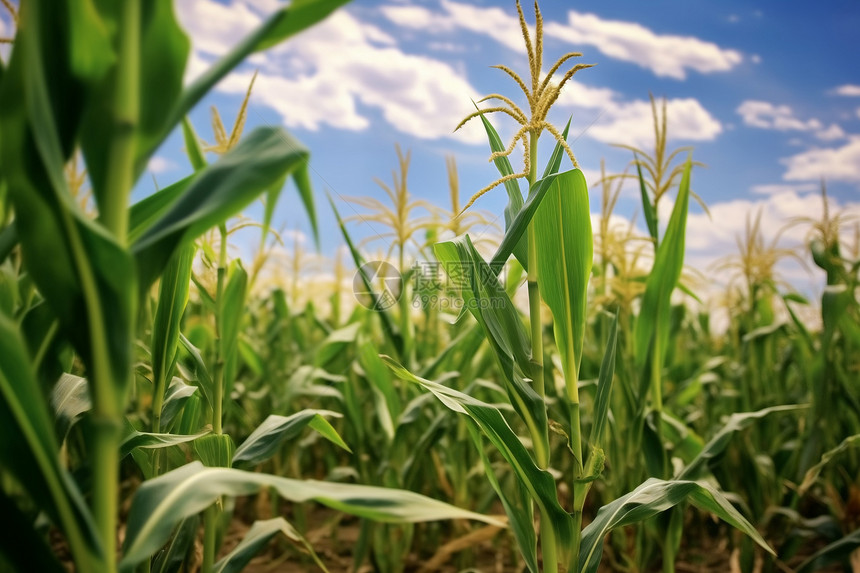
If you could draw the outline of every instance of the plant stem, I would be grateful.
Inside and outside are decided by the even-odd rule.
[[[127,0],[122,3],[121,30],[118,35],[119,39],[119,61],[116,67],[117,73],[111,109],[113,129],[101,203],[99,207],[101,221],[113,234],[115,239],[122,245],[126,245],[128,221],[128,198],[134,182],[135,137],[139,115],[140,39],[140,0]]]
[[[404,272],[404,245],[400,243],[399,248],[398,271],[401,277],[400,308],[401,332],[403,339],[403,356],[407,363],[411,361],[412,355],[414,348],[414,336],[411,320],[411,303],[407,281],[403,280]]]
[[[216,336],[216,341],[215,345],[217,353],[214,378],[213,431],[216,435],[222,434],[223,401],[224,397],[224,369],[226,354],[222,345],[223,311],[223,303],[227,261],[227,244],[228,236],[226,225],[222,224],[219,228],[220,236],[219,261],[217,270],[216,305]]]
[[[551,520],[545,511],[540,511],[540,534],[541,548],[543,560],[543,570],[546,572],[558,572],[558,566],[557,542]]]
[[[93,464],[93,512],[104,551],[106,573],[116,571],[116,551],[119,492],[118,468],[124,396],[117,396],[116,387],[125,388],[125,380],[117,380],[112,367],[111,342],[104,328],[104,318],[93,275],[88,277],[92,283],[85,289],[90,295],[87,301],[88,310],[91,315],[90,330],[92,345],[92,361],[89,365],[94,402],[91,416]],[[120,245],[125,245],[128,222],[127,200],[134,180],[135,135],[139,113],[140,15],[140,0],[128,0],[123,3],[119,39],[119,60],[111,110],[113,126],[103,200],[100,210],[102,222]],[[130,346],[135,326],[131,322],[126,329]],[[131,378],[130,370],[120,375]]]
[[[654,343],[653,352],[651,360],[651,379],[652,405],[655,417],[655,431],[660,444],[661,462],[661,469],[662,475],[656,477],[664,478],[668,478],[668,461],[666,453],[663,447],[662,414],[663,407],[662,398],[662,364],[659,358],[662,354],[660,338],[660,334],[658,331],[654,337]]]
[[[201,569],[201,573],[210,573],[213,568],[215,560],[216,532],[218,516],[218,507],[216,503],[205,509],[204,519],[203,559]]]
[[[215,305],[215,339],[216,357],[214,377],[213,402],[213,434],[219,436],[223,434],[224,371],[226,353],[222,343],[223,337],[224,292],[227,268],[227,247],[228,235],[226,224],[219,225],[220,240]],[[217,532],[220,513],[220,499],[204,510],[204,521],[203,560],[201,568],[202,573],[208,573],[212,571],[217,547]],[[220,440],[216,447],[221,447]]]
[[[529,315],[531,331],[532,355],[531,361],[532,367],[531,374],[535,390],[541,397],[545,397],[545,388],[543,366],[543,348],[541,314],[541,302],[538,281],[537,252],[534,222],[529,223],[527,232],[528,258],[527,280],[529,303]],[[536,180],[537,172],[537,145],[540,131],[532,131],[530,135],[529,146],[530,168],[528,179],[529,191]],[[546,469],[549,460],[544,460],[538,460],[538,464],[541,469]]]
[[[528,255],[527,279],[529,302],[529,313],[532,349],[531,365],[532,369],[531,375],[535,390],[541,398],[545,398],[545,388],[543,358],[543,331],[541,319],[541,302],[538,279],[537,251],[535,225],[533,221],[529,223],[527,233]],[[557,542],[551,521],[545,511],[540,511],[540,541],[543,560],[544,571],[558,571],[558,563]],[[540,131],[534,130],[529,133],[529,170],[528,181],[529,193],[537,177],[537,147]],[[535,448],[536,462],[539,468],[546,469],[549,465],[549,450],[544,451],[540,448]]]

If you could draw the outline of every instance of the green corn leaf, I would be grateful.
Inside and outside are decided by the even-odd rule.
[[[190,443],[209,434],[210,430],[191,435],[186,435],[159,433],[149,433],[132,430],[124,439],[120,447],[120,456],[124,457],[130,454],[135,448],[154,449],[165,448],[185,443]]]
[[[203,415],[203,402],[200,392],[195,392],[186,400],[183,407],[179,413],[176,422],[173,426],[175,433],[187,435],[193,434],[201,428],[201,419]]]
[[[724,424],[702,449],[700,453],[677,475],[676,479],[684,480],[699,479],[706,468],[709,461],[719,455],[724,451],[734,434],[750,426],[757,421],[773,413],[795,411],[805,406],[789,405],[783,405],[766,408],[758,411],[732,414]]]
[[[521,211],[524,204],[522,193],[516,180],[508,180],[504,184],[509,199],[504,211],[506,232],[510,229],[517,215]],[[480,117],[488,137],[491,151],[495,153],[504,151],[506,146],[489,120],[482,113]],[[508,256],[513,253],[524,269],[528,269],[528,249],[526,237],[520,237],[517,241],[513,242]],[[513,175],[514,171],[507,156],[499,156],[493,160],[501,176]]]
[[[182,194],[135,242],[132,247],[139,271],[141,289],[146,289],[161,272],[172,253],[182,244],[188,243],[213,226],[221,223],[245,207],[285,173],[291,171],[307,159],[308,152],[302,145],[282,129],[265,127],[256,129],[216,162],[198,173]]]
[[[440,412],[416,441],[407,431],[405,426],[399,426],[395,444],[391,447],[393,451],[399,451],[394,448],[401,448],[408,453],[400,472],[400,483],[404,488],[412,490],[421,488],[426,479],[426,473],[421,473],[421,469],[426,467],[432,448],[444,437],[450,426],[450,417],[447,412]]]
[[[188,117],[184,116],[181,123],[185,150],[194,171],[197,172],[205,168],[208,164],[206,157],[196,133]]]
[[[191,385],[185,383],[181,378],[174,376],[166,391],[162,408],[161,417],[162,427],[166,429],[170,427],[174,419],[182,410],[190,398],[197,393],[198,387]]]
[[[171,111],[182,92],[186,62],[191,43],[176,21],[172,0],[150,0],[140,3],[140,12],[134,20],[139,24],[138,38],[139,44],[133,48],[139,53],[137,68],[127,72],[125,67],[133,64],[116,60],[109,74],[103,74],[101,81],[94,84],[88,96],[80,130],[80,141],[95,199],[100,207],[104,206],[108,195],[120,190],[108,188],[108,171],[116,157],[112,150],[118,138],[123,136],[116,123],[125,118],[110,115],[106,118],[106,110],[112,110],[116,107],[118,75],[130,73],[136,76],[132,82],[138,90],[136,94],[125,94],[125,102],[133,98],[138,107],[133,134],[134,142],[133,147],[138,154],[143,150],[155,149],[161,142],[165,131],[170,132],[180,121],[182,117],[172,120]],[[122,3],[110,3],[98,2],[98,13],[108,26],[116,30],[125,26]],[[118,46],[123,39],[117,37],[115,42]]]
[[[860,434],[855,434],[844,439],[839,445],[823,454],[819,462],[807,470],[802,482],[798,489],[798,495],[803,496],[815,482],[823,469],[832,459],[841,453],[850,449],[860,446]]]
[[[500,270],[499,259],[503,265],[509,256],[513,253],[524,269],[528,270],[528,257],[527,238],[523,236],[523,232],[528,225],[531,215],[527,214],[526,218],[516,219],[525,205],[519,186],[515,180],[509,180],[504,183],[509,199],[504,211],[506,234],[505,240],[493,258],[492,266]],[[505,146],[498,134],[490,122],[485,116],[480,115],[493,153],[505,150]],[[564,149],[561,144],[557,143],[544,172],[543,179],[556,174],[560,166],[564,153]],[[493,160],[501,176],[512,175],[514,171],[507,157],[502,155]],[[563,131],[562,135],[566,140],[571,122],[570,118]],[[533,195],[534,187],[530,190],[529,199]],[[513,227],[516,221],[518,227]],[[538,187],[538,191],[543,188]]]
[[[412,492],[388,488],[293,479],[235,469],[206,467],[199,463],[193,462],[154,479],[146,481],[137,492],[130,509],[123,558],[119,566],[122,573],[129,573],[167,541],[172,530],[182,519],[200,512],[210,506],[220,497],[251,495],[265,488],[271,488],[284,499],[298,503],[314,501],[343,512],[374,520],[393,523],[409,523],[450,519],[469,519],[504,526],[495,519],[455,507]]]
[[[14,220],[1,230],[0,231],[0,265],[4,262],[17,244],[18,244],[18,236]]]
[[[465,236],[449,242],[437,243],[434,248],[437,258],[442,264],[449,276],[456,276],[464,299],[464,308],[470,311],[484,330],[504,377],[506,390],[510,401],[517,413],[527,425],[535,448],[543,459],[549,448],[548,425],[544,401],[526,381],[524,372],[530,372],[531,348],[530,341],[518,312],[494,273],[474,247],[469,237]]]
[[[647,226],[651,237],[654,242],[655,250],[659,245],[658,220],[656,210],[653,203],[651,202],[645,180],[642,173],[641,166],[638,162],[638,158],[634,152],[634,158],[636,162],[637,173],[640,189],[641,200]]]
[[[84,414],[92,408],[92,404],[86,379],[65,372],[57,382],[51,392],[50,400],[55,419],[55,425],[57,429],[57,435],[64,439],[67,435],[70,428],[82,418]]]
[[[104,558],[93,520],[78,488],[59,461],[59,445],[56,441],[47,402],[43,398],[24,343],[15,325],[3,315],[0,315],[0,337],[3,341],[3,350],[0,354],[0,432],[4,438],[0,442],[0,460],[5,468],[30,495],[32,500],[41,507],[66,534],[77,562],[99,567]]]
[[[154,224],[186,190],[196,176],[191,175],[157,191],[132,205],[129,211],[129,225],[128,240],[132,244],[138,240],[148,228]]]
[[[381,426],[389,441],[393,440],[395,433],[394,422],[403,410],[400,397],[391,379],[389,371],[379,357],[378,352],[370,341],[363,341],[358,348],[358,359],[368,382],[374,390],[375,410]]]
[[[348,2],[348,0],[296,0],[275,13],[261,26],[241,41],[228,53],[221,58],[188,86],[175,101],[172,106],[159,136],[147,140],[147,144],[139,149],[136,163],[138,175],[143,172],[150,157],[171,132],[201,99],[222,79],[248,56],[255,52],[264,50],[277,44],[324,19],[337,8]]]
[[[685,236],[690,190],[690,173],[693,163],[688,159],[685,167],[677,196],[664,238],[657,249],[653,266],[647,280],[641,308],[634,327],[634,343],[637,367],[642,372],[650,356],[652,360],[652,367],[661,368],[665,357],[670,327],[670,312],[671,296],[679,280],[683,267],[685,247]]]
[[[281,517],[271,519],[255,521],[242,540],[230,553],[216,563],[212,569],[213,573],[241,573],[251,560],[258,553],[276,536],[281,535],[298,546],[312,558],[317,566],[324,571],[328,571],[305,537],[300,534],[291,524]]]
[[[664,410],[661,413],[663,440],[672,444],[673,456],[682,459],[685,463],[689,463],[702,453],[705,442],[697,433],[680,419],[668,412]],[[654,422],[650,418],[648,422]],[[684,479],[693,479],[689,477]]]
[[[860,528],[828,545],[818,551],[798,566],[795,573],[811,573],[823,570],[829,567],[840,564],[847,568],[850,564],[852,555],[860,545]]]
[[[559,542],[565,545],[572,542],[574,534],[572,518],[561,506],[558,500],[554,477],[547,471],[539,469],[517,435],[513,431],[497,408],[441,384],[417,377],[389,357],[381,357],[397,376],[403,380],[418,384],[431,392],[447,407],[455,412],[467,415],[477,426],[510,465],[519,482],[523,486],[553,527],[553,532]]]
[[[152,561],[150,573],[178,573],[196,539],[200,521],[198,516],[192,516],[180,522],[166,546],[159,551]]]
[[[596,573],[602,556],[604,537],[614,529],[646,520],[683,502],[688,502],[705,511],[712,513],[745,534],[771,554],[775,554],[756,530],[731,504],[724,495],[706,483],[690,481],[667,481],[651,478],[631,492],[600,508],[594,520],[583,529],[578,569],[582,573]]]
[[[181,322],[188,301],[192,266],[196,251],[194,244],[190,243],[180,247],[170,259],[161,278],[155,314],[152,327],[151,352],[153,379],[154,405],[159,408],[163,407],[163,401],[167,383],[171,378],[176,359]],[[160,426],[161,411],[157,411],[157,419]],[[154,427],[155,432],[160,431],[161,427]]]
[[[63,168],[73,150],[80,113],[81,90],[91,78],[72,78],[67,60],[55,54],[67,55],[67,19],[38,0],[25,5],[21,17],[28,22],[28,32],[16,40],[16,46],[0,90],[0,130],[3,134],[0,161],[15,211],[17,232],[29,272],[40,292],[59,319],[63,332],[74,345],[86,365],[93,366],[90,331],[103,332],[110,346],[102,363],[105,379],[112,377],[114,385],[104,384],[94,390],[94,399],[119,406],[128,382],[131,361],[130,326],[136,313],[135,272],[129,256],[110,234],[80,211],[67,189]],[[99,31],[92,30],[94,43]]]
[[[289,416],[269,415],[249,436],[236,450],[233,457],[233,465],[239,467],[255,466],[271,458],[283,443],[296,437],[306,427],[312,428],[333,443],[347,451],[351,451],[336,431],[326,419],[326,417],[340,418],[341,414],[331,411],[306,409]]]
[[[361,322],[355,322],[344,327],[331,332],[320,345],[315,357],[315,361],[318,366],[323,366],[341,353],[349,345],[354,343],[358,335],[359,330],[361,327]]]
[[[313,191],[309,174],[309,163],[306,161],[299,165],[296,170],[292,172],[293,180],[299,193],[299,195],[310,221],[315,242],[318,248],[320,243],[318,223],[315,204],[313,197]],[[272,207],[277,199],[277,194],[270,194],[266,204],[266,208],[267,214]],[[271,213],[269,213],[267,218],[271,219]]]
[[[550,175],[549,177],[537,181],[532,187],[522,209],[517,214],[513,221],[507,229],[502,241],[491,259],[490,266],[498,276],[516,245],[523,239],[529,224],[547,192],[551,189],[554,182],[558,175]]]
[[[513,499],[503,490],[484,448],[484,440],[475,424],[467,425],[470,435],[480,455],[486,476],[501,502],[509,519],[509,524],[515,537],[521,555],[531,573],[539,573],[537,553],[537,539],[534,526],[533,506],[523,488],[521,484],[517,484],[523,499],[519,500]]]
[[[524,372],[528,372],[530,367],[531,345],[517,310],[493,272],[475,248],[468,235],[447,242],[437,243],[434,247],[435,254],[463,298],[463,306],[471,312],[482,326],[496,353],[503,371],[508,377],[512,376],[515,364]]]
[[[185,351],[191,359],[191,364],[198,384],[197,386],[210,409],[214,409],[214,382],[198,348],[193,345],[184,335],[180,333],[179,338],[180,343]]]
[[[593,260],[593,242],[587,186],[582,171],[572,170],[563,173],[556,177],[534,217],[536,250],[541,296],[552,312],[556,344],[561,355],[567,386],[567,398],[573,402],[578,402],[578,391],[576,387],[581,359],[586,319],[586,296]]]
[[[231,437],[227,434],[208,434],[193,441],[193,446],[194,452],[203,465],[212,468],[230,468],[232,465],[233,457],[236,447]]]
[[[617,342],[617,331],[618,317],[616,313],[613,317],[599,373],[593,417],[593,423],[590,434],[589,443],[592,447],[601,447],[604,432],[609,415],[609,405],[615,370]]]
[[[220,355],[224,363],[224,395],[230,395],[238,366],[238,344],[239,334],[246,311],[245,304],[248,287],[248,276],[239,258],[230,263],[229,278],[222,294],[220,313],[221,322]]]
[[[37,571],[47,573],[63,573],[67,570],[61,565],[46,542],[45,538],[34,526],[32,519],[24,514],[13,499],[0,488],[0,513],[3,517],[5,530],[4,535],[0,536],[0,561],[6,567],[10,567],[9,571]]]

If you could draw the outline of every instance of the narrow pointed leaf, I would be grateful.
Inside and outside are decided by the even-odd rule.
[[[566,375],[566,380],[577,381],[581,360],[586,318],[586,295],[593,262],[593,242],[587,186],[582,171],[572,170],[563,173],[554,179],[546,196],[535,214],[535,237],[541,296],[552,312],[555,337]],[[576,396],[576,388],[568,387],[568,399]]]
[[[341,417],[342,415],[332,411],[306,409],[290,416],[269,415],[236,450],[233,459],[233,464],[237,466],[252,466],[262,463],[274,455],[283,443],[296,437],[306,427],[311,427],[333,443],[349,452],[349,449],[325,417]]]
[[[144,145],[139,148],[136,164],[137,175],[143,172],[150,157],[172,131],[200,100],[222,79],[248,56],[257,51],[262,51],[279,43],[322,20],[349,0],[296,0],[276,12],[261,26],[242,40],[182,91],[181,95],[174,102],[159,134],[146,140]]]
[[[508,202],[504,210],[506,232],[510,229],[513,222],[518,214],[522,209],[524,202],[519,185],[516,180],[508,180],[504,184],[508,197]],[[480,117],[488,137],[490,148],[493,153],[505,151],[505,146],[497,132],[488,119],[482,113]],[[511,249],[508,254],[513,253],[524,269],[528,269],[528,254],[527,241],[525,237],[520,237],[517,241],[512,243]],[[514,171],[507,156],[500,156],[493,160],[501,176],[513,175]]]
[[[311,556],[317,566],[324,571],[328,571],[305,537],[300,534],[291,524],[281,517],[265,520],[255,521],[242,540],[232,551],[213,566],[213,573],[241,573],[251,560],[262,549],[274,538],[280,534],[297,545]]]
[[[818,551],[805,561],[799,565],[795,572],[798,573],[811,573],[823,570],[829,567],[840,564],[847,568],[851,563],[852,556],[860,546],[860,528],[828,545]]]
[[[689,481],[667,481],[651,478],[631,492],[600,508],[595,518],[582,532],[579,566],[580,573],[595,573],[598,569],[602,554],[604,537],[614,529],[646,520],[683,502],[688,502],[705,511],[712,513],[729,524],[749,536],[759,545],[771,554],[775,554],[754,527],[734,508],[724,495],[706,483]]]
[[[517,435],[513,431],[498,409],[465,394],[437,383],[417,377],[387,356],[381,357],[399,378],[420,385],[431,392],[447,407],[453,411],[467,415],[477,426],[510,465],[521,484],[552,524],[557,540],[570,540],[574,534],[572,518],[561,506],[558,500],[555,481],[548,471],[539,469]]]
[[[0,313],[0,337],[3,341],[3,350],[0,354],[0,436],[0,459],[5,470],[15,477],[18,482],[74,543],[73,550],[86,552],[91,558],[100,559],[101,547],[92,517],[77,486],[60,463],[59,446],[56,441],[47,402],[42,396],[23,341],[14,324]],[[76,559],[86,558],[81,553],[76,552]]]
[[[634,157],[638,160],[636,164],[641,200],[647,226],[651,237],[654,242],[655,246],[659,246],[658,225],[658,220],[655,208],[651,201],[638,159],[634,153]]]
[[[814,484],[824,467],[836,456],[845,451],[856,447],[860,447],[860,434],[855,434],[844,439],[839,445],[823,454],[820,461],[807,470],[802,482],[798,489],[798,495],[803,496],[808,489]]]
[[[125,437],[120,447],[120,456],[124,457],[131,453],[135,448],[156,449],[169,447],[185,443],[189,443],[209,434],[210,430],[191,435],[185,435],[161,433],[152,433],[133,431]]]
[[[240,496],[254,494],[264,488],[270,488],[284,499],[298,503],[314,501],[343,512],[379,521],[395,523],[409,523],[447,519],[469,519],[504,526],[495,519],[455,507],[412,492],[388,488],[293,479],[226,468],[207,468],[196,461],[154,479],[146,481],[137,491],[129,513],[127,531],[120,571],[126,573],[133,571],[138,564],[147,559],[167,540],[175,525],[188,516],[199,513],[222,496]]]
[[[686,226],[690,192],[690,172],[693,164],[688,160],[684,170],[678,193],[664,237],[656,251],[654,263],[648,278],[640,312],[634,327],[634,345],[637,368],[642,371],[653,349],[653,359],[662,367],[666,351],[670,327],[670,314],[671,296],[679,280],[683,267],[684,259]]]
[[[92,404],[86,379],[65,372],[57,382],[51,393],[51,406],[54,413],[57,433],[64,440],[70,428],[87,412],[92,408]]]
[[[168,259],[178,246],[194,239],[207,230],[239,212],[285,173],[290,172],[307,159],[308,150],[282,129],[264,127],[256,129],[216,162],[197,174],[181,196],[172,203],[166,212],[139,237],[132,247],[140,273],[140,287],[145,290],[161,272]]]
[[[610,398],[614,378],[617,342],[617,329],[618,317],[616,313],[613,317],[599,373],[593,418],[594,420],[590,435],[589,442],[592,447],[601,447],[604,430],[608,419]]]
[[[696,457],[677,475],[676,479],[686,480],[697,479],[701,477],[709,461],[718,456],[724,451],[735,433],[749,427],[757,421],[773,413],[794,411],[804,407],[795,405],[784,405],[771,407],[753,412],[737,413],[731,415],[726,422],[707,443]]]

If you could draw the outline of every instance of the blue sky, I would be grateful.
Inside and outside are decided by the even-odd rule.
[[[742,231],[747,213],[761,207],[764,234],[774,236],[789,217],[820,214],[819,179],[825,176],[833,206],[860,215],[860,68],[856,36],[860,26],[860,5],[855,0],[823,2],[816,8],[794,1],[744,2],[684,2],[679,0],[542,2],[546,34],[544,70],[564,52],[582,51],[580,61],[598,65],[575,75],[548,119],[560,126],[572,115],[573,149],[591,184],[603,158],[610,173],[623,170],[632,156],[611,143],[652,146],[649,92],[668,101],[670,147],[694,145],[694,157],[708,166],[694,171],[693,188],[711,208],[711,219],[694,205],[690,221],[688,262],[704,270],[717,257],[735,251],[735,236]],[[448,195],[445,156],[457,157],[462,195],[466,198],[497,177],[479,125],[453,133],[458,120],[471,109],[470,99],[498,91],[525,105],[514,83],[490,65],[503,64],[526,76],[527,65],[513,0],[357,0],[312,30],[244,64],[195,110],[191,118],[202,138],[212,140],[208,107],[216,104],[226,123],[232,122],[254,70],[259,70],[245,129],[263,124],[284,125],[309,147],[325,254],[342,243],[322,191],[330,190],[344,215],[355,214],[341,197],[363,195],[385,198],[374,177],[388,181],[396,164],[395,143],[413,152],[408,186],[414,195],[445,207]],[[178,15],[192,39],[194,49],[187,74],[192,78],[283,3],[278,0],[177,0]],[[150,166],[155,178],[162,187],[189,172],[178,133],[166,143]],[[307,232],[307,221],[294,194],[287,192],[277,212],[277,224]],[[476,207],[500,215],[507,199],[499,188],[480,199]],[[618,206],[618,217],[631,217],[639,201],[631,186]],[[515,131],[512,120],[498,114],[492,119],[505,140]],[[782,237],[786,245],[803,240],[805,229],[796,226]],[[798,267],[784,266],[787,279],[808,281]],[[153,190],[153,181],[144,178],[135,193],[139,197]],[[369,225],[353,225],[353,232],[362,238],[375,232]],[[547,136],[541,139],[544,158],[552,145]],[[599,208],[597,189],[592,192],[592,212]],[[527,20],[533,22],[532,6],[525,5]]]

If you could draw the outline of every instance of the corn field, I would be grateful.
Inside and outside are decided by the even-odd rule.
[[[0,538],[0,571],[140,573],[271,571],[432,572],[860,572],[860,224],[848,213],[827,211],[826,182],[822,182],[823,218],[784,221],[809,231],[804,253],[766,242],[758,216],[750,214],[736,254],[722,259],[718,270],[732,278],[724,301],[729,327],[718,330],[684,259],[689,205],[702,200],[691,189],[701,165],[690,148],[669,149],[665,103],[652,96],[653,147],[630,147],[627,171],[607,173],[589,190],[564,126],[549,123],[548,114],[565,88],[594,64],[580,53],[544,55],[541,10],[516,3],[528,70],[493,61],[505,93],[488,94],[460,124],[481,126],[489,146],[485,188],[461,189],[454,155],[446,164],[450,201],[442,206],[413,197],[409,191],[410,151],[389,150],[394,175],[378,181],[386,197],[328,198],[312,187],[307,162],[313,151],[280,126],[244,130],[253,79],[231,127],[213,110],[210,145],[189,118],[190,110],[244,59],[289,41],[338,10],[345,0],[292,0],[191,83],[184,82],[190,46],[169,0],[26,0],[2,3],[18,24],[0,73],[0,504],[6,531]],[[280,202],[302,211],[318,237],[318,210],[333,210],[344,247],[334,261],[278,231],[273,216]],[[160,145],[179,132],[192,174],[133,202],[132,192]],[[810,258],[823,282],[818,300],[781,283],[775,265],[785,257]],[[647,234],[609,223],[623,185],[635,185]],[[382,251],[353,237],[355,225],[372,222],[389,243]],[[481,211],[479,199],[487,193],[508,195],[504,214]],[[242,214],[257,201],[264,205],[261,221]],[[657,216],[661,200],[672,204],[668,220]],[[552,154],[540,165],[539,146]]]

